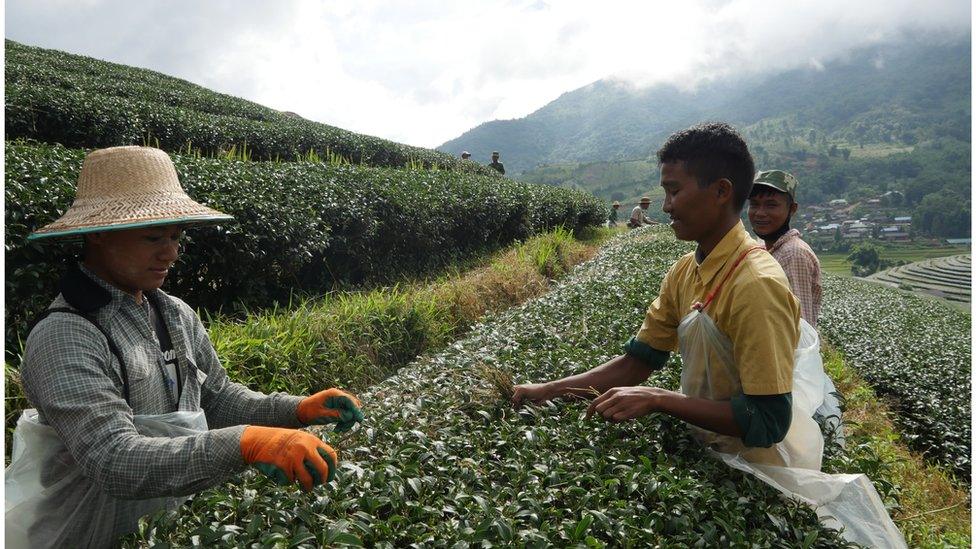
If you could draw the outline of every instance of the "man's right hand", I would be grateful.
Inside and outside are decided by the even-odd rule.
[[[304,491],[310,491],[312,487],[331,481],[334,477],[338,459],[335,451],[317,437],[301,430],[250,425],[246,427],[241,437],[240,446],[243,459],[279,484],[288,484],[297,480]]]
[[[541,383],[537,384],[524,384],[514,386],[513,391],[512,402],[513,406],[518,407],[527,402],[541,404],[558,396],[557,392],[547,383]]]

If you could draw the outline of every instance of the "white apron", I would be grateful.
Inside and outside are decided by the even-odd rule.
[[[187,496],[121,500],[107,494],[85,476],[52,426],[39,423],[37,409],[26,409],[19,419],[13,437],[12,462],[5,472],[5,548],[32,549],[55,547],[108,547],[116,545],[119,536],[136,531],[139,518],[165,508],[176,508],[186,500]],[[135,429],[142,435],[152,437],[175,437],[196,435],[209,429],[205,415],[197,403],[195,411],[177,411],[159,415],[133,415]],[[186,399],[199,398],[199,391],[185,388],[181,396],[180,408],[195,408]],[[189,375],[185,379],[195,381],[197,376]]]
[[[814,507],[822,522],[828,527],[843,528],[845,539],[870,547],[906,547],[903,537],[891,520],[870,480],[863,474],[829,474],[820,472],[824,441],[820,428],[812,415],[825,404],[825,387],[834,387],[823,370],[817,331],[801,318],[800,337],[794,358],[792,421],[784,439],[768,448],[745,447],[741,438],[724,435],[692,426],[692,432],[730,466],[753,475],[790,497],[796,498]],[[725,401],[742,392],[729,338],[721,332],[704,310],[722,287],[721,282],[703,304],[697,304],[681,321],[678,328],[679,349],[682,359],[681,390],[686,396]],[[739,258],[722,282],[728,279],[751,248]]]

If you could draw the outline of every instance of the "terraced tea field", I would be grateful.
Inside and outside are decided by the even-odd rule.
[[[965,245],[943,246],[934,246],[918,244],[893,244],[882,248],[880,255],[881,259],[898,262],[910,263],[938,257],[945,257],[971,253],[971,248]],[[818,252],[817,255],[821,263],[821,267],[824,272],[831,274],[848,277],[852,276],[851,269],[851,263],[848,259],[849,252]]]
[[[963,254],[954,256],[924,260],[896,267],[873,274],[868,279],[904,289],[936,296],[951,301],[965,303],[971,303],[971,254]]]

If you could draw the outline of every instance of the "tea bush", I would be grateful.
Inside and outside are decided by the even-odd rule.
[[[931,298],[923,298],[876,284],[849,278],[826,275],[823,284],[824,303],[818,327],[824,337],[841,350],[855,369],[872,385],[879,395],[890,398],[898,412],[897,423],[910,447],[922,453],[929,459],[946,467],[967,483],[970,479],[971,449],[971,316]]]
[[[185,254],[165,288],[198,307],[209,309],[262,306],[288,299],[294,290],[320,294],[338,285],[389,282],[408,274],[428,272],[456,261],[561,225],[575,231],[602,222],[604,206],[592,195],[546,186],[529,185],[508,179],[445,171],[378,168],[310,162],[283,163],[234,161],[172,155],[182,183],[192,197],[236,217],[237,223],[190,230]],[[59,272],[77,255],[77,247],[25,242],[27,234],[60,216],[70,205],[85,151],[49,145],[8,142],[5,151],[6,349],[15,349],[28,319],[54,299]]]
[[[782,498],[773,489],[712,459],[690,435],[682,422],[657,414],[619,425],[581,418],[584,403],[562,402],[514,411],[505,399],[507,376],[520,383],[578,372],[610,358],[637,328],[668,267],[688,248],[675,242],[666,228],[631,231],[605,248],[596,259],[577,268],[553,292],[477,325],[469,336],[436,355],[419,360],[361,395],[367,417],[357,430],[341,437],[322,430],[321,435],[341,451],[339,479],[310,495],[271,484],[249,472],[222,487],[200,493],[178,512],[162,513],[144,522],[140,533],[129,537],[125,543],[218,546],[285,545],[302,547],[356,545],[383,547],[554,546],[845,547],[837,532],[823,528],[810,508]],[[656,374],[653,381],[673,388],[678,382],[676,367]]]
[[[356,133],[289,115],[239,98],[217,93],[185,81],[158,73],[57,51],[31,47],[5,40],[5,130],[7,139],[24,138],[82,148],[150,144],[171,152],[193,149],[209,156],[224,153],[233,146],[246,149],[255,160],[294,160],[312,151],[323,157],[337,155],[356,164],[390,167],[418,164],[497,177],[497,172],[476,162],[462,161],[448,154]]]

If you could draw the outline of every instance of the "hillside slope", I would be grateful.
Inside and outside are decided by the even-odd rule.
[[[442,145],[439,150],[456,153],[465,148],[479,158],[497,148],[514,174],[548,163],[646,159],[672,131],[703,120],[722,119],[744,128],[765,121],[778,130],[752,136],[769,144],[809,139],[815,147],[835,142],[912,144],[937,137],[970,140],[970,39],[966,36],[934,43],[914,39],[858,50],[846,57],[815,67],[807,67],[757,76],[751,75],[708,82],[691,92],[666,84],[640,89],[612,80],[601,80],[567,93],[523,119],[487,122]]]
[[[5,127],[7,139],[26,138],[77,148],[152,144],[170,152],[193,152],[207,156],[232,154],[254,160],[290,160],[314,158],[372,166],[401,168],[407,165],[423,165],[494,176],[496,172],[476,163],[461,161],[455,156],[390,141],[307,120],[293,113],[280,112],[243,99],[219,93],[183,80],[152,71],[53,50],[32,47],[5,40]]]

